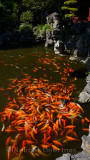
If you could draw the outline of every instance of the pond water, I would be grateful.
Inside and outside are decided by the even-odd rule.
[[[61,76],[65,68],[70,67],[71,67],[76,70],[72,73],[70,73],[70,75],[67,79],[67,83],[64,84],[69,86],[71,82],[72,83],[76,85],[74,90],[72,96],[73,97],[75,102],[77,102],[79,93],[81,92],[86,83],[85,84],[85,79],[86,75],[85,74],[86,70],[85,69],[85,65],[78,62],[71,62],[68,60],[69,56],[65,56],[61,57],[57,55],[54,54],[53,49],[54,48],[50,48],[46,49],[43,44],[39,46],[34,46],[30,48],[10,49],[4,50],[0,50],[0,111],[3,111],[8,101],[8,99],[7,101],[9,95],[12,94],[12,97],[14,97],[13,91],[11,90],[5,90],[14,78],[20,79],[24,77],[26,73],[27,74],[28,74],[34,78],[43,78],[48,79],[50,83],[56,83],[63,82],[61,78]],[[55,158],[59,156],[63,153],[71,152],[73,154],[77,153],[82,150],[80,148],[81,144],[81,140],[77,142],[76,143],[75,141],[73,146],[73,142],[68,143],[63,149],[62,153],[53,153],[49,159],[55,160]],[[0,138],[0,160],[7,160],[7,153],[6,149],[5,142],[9,134],[2,132]],[[90,103],[81,105],[84,110],[85,114],[86,117],[90,119],[89,109],[90,105]],[[79,139],[85,133],[80,130],[78,130],[79,135]],[[57,64],[60,66],[59,71],[56,68],[55,64]],[[0,128],[2,128],[2,122],[0,122]],[[52,59],[52,63],[48,61]]]

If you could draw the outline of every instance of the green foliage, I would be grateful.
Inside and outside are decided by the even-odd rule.
[[[30,30],[32,27],[32,25],[23,23],[19,26],[19,30],[21,30],[19,31],[27,29]]]
[[[22,22],[27,23],[31,23],[33,20],[33,13],[32,12],[28,10],[29,11],[23,12],[22,13],[20,19]]]
[[[65,18],[68,18],[73,17],[73,14],[65,14]]]
[[[68,7],[69,12],[70,11],[74,11],[74,12],[78,11],[78,8],[70,8]]]
[[[33,24],[34,26],[38,24],[44,24],[45,22],[45,13],[52,14],[50,13],[56,12],[60,13],[61,16],[63,16],[62,12],[61,14],[61,7],[64,1],[64,0],[33,0],[0,0],[0,23],[3,27],[3,28],[7,29],[8,28],[12,28],[12,29],[17,27],[17,29],[19,25],[20,27],[20,23],[24,23],[28,25],[29,24]],[[42,30],[43,34],[48,26],[44,26]]]
[[[53,30],[49,24],[44,24],[46,25],[43,25],[42,29],[42,33],[45,34],[47,29],[51,31]]]
[[[64,2],[64,6],[61,7],[61,9],[66,11],[65,18],[70,18],[76,16],[76,13],[78,10],[77,6],[76,8],[77,0],[67,0]],[[69,12],[69,13],[68,14],[68,12]],[[73,15],[73,13],[74,13],[74,14]]]
[[[19,8],[18,3],[13,0],[9,0],[7,1],[1,0],[0,5],[0,14],[1,18],[0,22],[3,26],[5,28],[9,29],[10,27],[10,29],[14,27],[16,27],[16,26],[18,23],[18,16]]]
[[[3,8],[4,10],[4,6],[0,1],[0,9]]]
[[[77,0],[69,0],[64,2],[65,5],[76,4],[77,2]]]
[[[45,35],[47,29],[51,31],[54,29],[52,28],[51,27],[49,24],[44,24],[46,25],[37,25],[35,28],[35,33],[36,37],[41,31],[42,35]]]
[[[69,8],[66,6],[61,7],[62,10],[67,10]]]
[[[22,0],[23,7],[24,6],[28,8],[28,9],[39,10],[40,10],[46,7],[48,2],[48,0],[44,1],[46,0]]]

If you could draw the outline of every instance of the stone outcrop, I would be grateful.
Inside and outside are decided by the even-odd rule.
[[[55,159],[58,160],[70,160],[71,154],[67,153],[68,154],[63,154],[63,156]]]
[[[45,47],[47,47],[53,45],[54,45],[54,52],[57,54],[63,54],[65,49],[62,39],[62,32],[60,24],[61,26],[60,22],[61,24],[60,19],[60,15],[57,13],[55,12],[46,17],[47,23],[48,24],[49,24],[52,29],[51,32],[48,28],[46,31],[46,38]]]
[[[82,143],[81,147],[83,150],[83,151],[77,154],[73,155],[69,154],[70,153],[64,154],[60,157],[55,159],[58,160],[90,160],[90,125],[89,127],[89,135],[88,136],[84,135],[82,137]]]
[[[11,32],[10,31],[6,31],[2,33],[0,33],[0,47],[1,47],[5,46],[3,47],[10,46],[15,46],[15,48],[18,44],[18,46],[23,45],[29,45],[34,43],[38,43],[36,42],[41,41],[41,37],[39,38],[38,36],[38,39],[35,39],[35,37],[33,33],[33,30],[24,29],[24,30],[19,31],[21,30],[15,30]]]
[[[83,90],[80,94],[79,96],[79,100],[78,101],[82,103],[90,102],[90,74],[89,74],[86,79],[86,83],[87,83]]]
[[[86,64],[86,67],[88,76],[89,78],[90,70],[90,24],[88,23],[76,23],[71,26],[71,30],[69,29],[62,32],[64,32],[64,36],[63,41],[65,45],[65,50],[70,53],[72,54],[73,52],[73,55],[68,59],[73,60],[78,60]],[[79,100],[78,101],[82,103],[90,102],[90,80],[87,81],[89,82],[86,81],[87,84],[86,85],[83,90],[80,94],[79,96]]]
[[[55,12],[51,14],[46,17],[46,22],[49,26],[50,24],[50,26],[52,30],[50,31],[48,28],[46,31],[46,38],[45,47],[47,47],[51,45],[54,45],[54,39],[56,39],[55,35],[56,36],[58,36],[58,34],[60,30],[60,17],[58,13]]]
[[[52,35],[52,30],[51,32],[48,28],[46,31],[46,38],[45,47],[51,46],[54,45],[54,41]]]
[[[79,58],[83,60],[86,60],[87,57],[90,57],[90,27],[89,23],[75,23],[75,25],[74,23],[68,31],[63,30],[64,34],[64,38],[63,40],[65,44],[66,48],[65,46],[67,53],[69,50],[72,54],[73,52],[73,57]]]
[[[59,40],[54,40],[54,50],[55,54],[58,54],[63,55],[65,48],[63,42]]]

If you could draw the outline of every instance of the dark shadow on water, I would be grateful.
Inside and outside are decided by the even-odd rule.
[[[86,103],[82,103],[84,104],[80,103],[79,103],[82,107],[84,109],[84,113],[87,118],[90,119],[90,102]]]
[[[80,68],[78,71],[77,69],[72,73],[70,75],[71,77],[82,78],[86,78],[86,71],[88,71],[84,68]]]
[[[13,49],[18,49],[27,48],[31,48],[37,46],[39,46],[43,44],[44,46],[45,42],[36,42],[38,43],[32,42],[28,42],[26,43],[26,42],[21,44],[19,43],[9,44],[5,44],[2,46],[0,46],[0,50],[4,50]]]

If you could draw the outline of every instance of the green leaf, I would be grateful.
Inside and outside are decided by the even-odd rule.
[[[77,0],[67,0],[69,1],[65,1],[64,4],[66,5],[73,4],[77,3]]]

